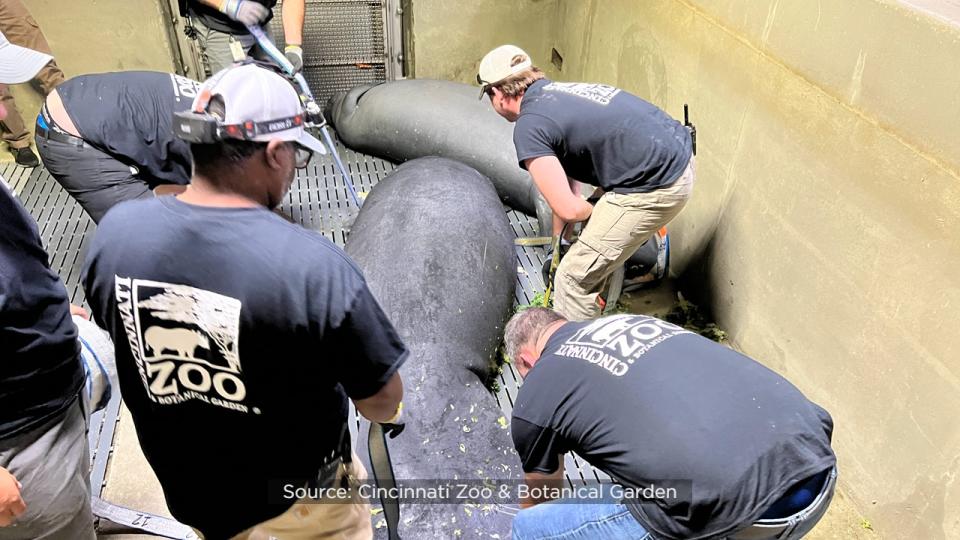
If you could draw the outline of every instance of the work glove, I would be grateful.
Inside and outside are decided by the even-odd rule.
[[[270,15],[270,10],[262,4],[249,0],[225,0],[220,6],[219,10],[232,19],[247,26],[253,26],[258,25]]]
[[[285,56],[291,63],[294,69],[294,73],[301,72],[303,65],[303,52],[300,45],[288,44],[285,48]]]

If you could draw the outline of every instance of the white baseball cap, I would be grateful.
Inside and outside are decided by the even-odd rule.
[[[271,70],[252,63],[229,67],[214,75],[203,84],[193,104],[195,110],[200,100],[219,95],[224,102],[225,114],[221,122],[222,128],[228,135],[234,135],[241,139],[264,142],[274,139],[295,142],[319,154],[327,154],[324,145],[305,130],[304,125],[306,118],[300,98],[290,81]]]
[[[10,43],[0,31],[0,84],[17,84],[29,81],[34,78],[41,69],[54,58],[49,55]]]
[[[482,91],[495,84],[532,66],[532,60],[526,52],[517,46],[508,44],[500,46],[487,53],[481,60],[477,77],[477,82],[482,85]]]

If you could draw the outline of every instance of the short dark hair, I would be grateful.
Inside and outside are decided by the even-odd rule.
[[[509,320],[505,328],[504,335],[505,352],[512,361],[516,359],[520,348],[531,340],[537,339],[545,328],[556,321],[567,319],[552,309],[541,307],[531,307],[516,314]]]
[[[260,150],[265,149],[268,143],[256,141],[234,140],[227,139],[211,144],[191,144],[191,151],[195,167],[198,171],[203,172],[241,164]]]

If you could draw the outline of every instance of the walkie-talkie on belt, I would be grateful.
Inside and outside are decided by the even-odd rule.
[[[688,130],[691,136],[692,148],[693,153],[695,156],[697,152],[696,129],[694,124],[690,123],[689,116],[688,105],[684,103],[684,125]]]

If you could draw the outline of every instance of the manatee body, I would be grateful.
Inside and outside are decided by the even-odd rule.
[[[443,156],[465,163],[489,178],[503,202],[512,208],[538,219],[541,235],[548,236],[552,233],[551,211],[527,172],[519,167],[517,156],[512,140],[513,126],[494,111],[488,99],[478,100],[479,88],[455,82],[424,79],[409,79],[373,85],[360,86],[331,97],[326,116],[333,124],[341,141],[355,150],[400,162],[427,156]]]
[[[523,472],[512,445],[504,414],[480,379],[487,376],[513,302],[516,265],[512,231],[494,188],[484,176],[462,163],[442,158],[423,158],[406,162],[379,183],[366,198],[347,240],[346,251],[361,268],[372,291],[412,352],[402,369],[406,431],[389,442],[395,477],[402,486],[406,480],[510,480],[515,487]],[[509,538],[516,500],[508,497],[509,504],[401,504],[400,534],[405,538]],[[365,420],[360,432],[358,454],[365,457],[368,424]]]

